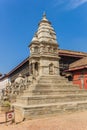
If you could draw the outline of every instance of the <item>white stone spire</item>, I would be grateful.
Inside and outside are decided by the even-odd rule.
[[[39,24],[38,27],[38,29],[36,33],[36,36],[33,37],[32,42],[34,41],[43,42],[56,43],[57,43],[56,34],[53,27],[51,26],[51,22],[47,20],[49,19],[46,18],[46,13],[44,13],[42,19]]]

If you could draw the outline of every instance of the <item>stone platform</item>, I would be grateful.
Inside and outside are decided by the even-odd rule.
[[[59,113],[61,112],[72,111],[70,112],[74,111],[87,109],[87,92],[86,90],[82,90],[77,86],[72,84],[72,82],[69,82],[66,78],[58,76],[42,76],[38,78],[38,80],[31,85],[25,90],[24,91],[20,96],[17,96],[16,102],[13,104],[15,108],[15,112],[18,113],[20,113],[22,118],[29,119],[34,118],[38,116],[49,115]]]

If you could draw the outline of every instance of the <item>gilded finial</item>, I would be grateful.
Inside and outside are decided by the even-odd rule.
[[[43,17],[44,18],[46,18],[46,12],[44,10]]]

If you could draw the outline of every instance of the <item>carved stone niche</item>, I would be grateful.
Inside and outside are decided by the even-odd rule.
[[[45,47],[42,43],[40,46],[40,53],[44,52],[45,51]]]
[[[50,46],[48,44],[47,48],[47,52],[50,52]]]
[[[36,46],[34,48],[34,53],[38,53],[39,52],[39,48],[40,47]]]

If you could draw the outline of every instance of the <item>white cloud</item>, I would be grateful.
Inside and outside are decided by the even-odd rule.
[[[73,9],[74,8],[76,8],[87,2],[87,0],[70,0],[69,6]]]
[[[87,1],[87,0],[56,0],[55,3],[56,6],[61,5],[63,5],[70,9],[73,9],[78,7],[81,6],[81,5],[86,3]]]

